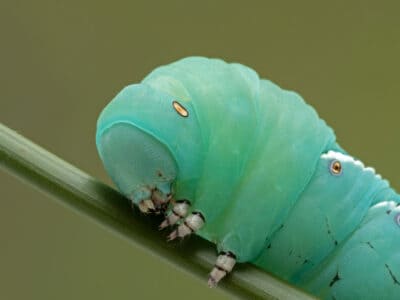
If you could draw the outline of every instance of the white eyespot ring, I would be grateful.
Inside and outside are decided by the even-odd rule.
[[[342,169],[342,165],[340,161],[338,160],[333,160],[330,164],[329,169],[331,174],[337,176],[341,174],[343,170]]]

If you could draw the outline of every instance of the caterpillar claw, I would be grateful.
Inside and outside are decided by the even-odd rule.
[[[170,200],[171,200],[171,195],[169,194],[167,195],[157,189],[153,189],[151,195],[151,199],[157,208],[161,211],[161,210],[165,210],[168,205]]]
[[[152,200],[148,199],[147,199],[140,201],[138,205],[139,208],[142,213],[147,214],[156,211],[156,209]]]
[[[205,220],[203,216],[200,212],[191,212],[193,213],[188,216],[187,216],[183,222],[173,231],[170,234],[167,238],[168,241],[175,240],[173,239],[179,238],[183,238],[195,232],[201,228],[205,223]]]
[[[165,219],[164,219],[162,223],[159,225],[158,229],[161,230],[165,229],[166,227],[170,226],[170,224],[167,218]]]
[[[143,200],[139,201],[138,206],[141,212],[145,214],[153,213],[156,214],[160,214],[165,212],[172,198],[172,196],[170,193],[166,194],[156,188],[150,189],[146,187],[142,189],[139,195]]]
[[[208,286],[211,288],[213,288],[217,286],[217,283],[214,278],[210,276],[208,280]]]
[[[174,202],[171,210],[167,215],[164,221],[160,224],[159,229],[160,230],[161,230],[169,226],[171,226],[175,224],[179,221],[187,216],[190,205],[190,202],[187,200],[179,200]]]
[[[210,273],[208,281],[208,286],[211,288],[215,287],[221,279],[225,277],[227,274],[231,272],[236,262],[236,256],[231,252],[221,252],[218,257],[214,267]]]
[[[169,234],[167,238],[168,243],[169,242],[177,238],[178,236],[177,230],[175,230]]]

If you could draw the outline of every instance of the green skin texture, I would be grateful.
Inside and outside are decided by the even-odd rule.
[[[154,70],[141,83],[125,87],[102,112],[97,123],[96,141],[100,156],[108,173],[121,191],[136,204],[149,196],[144,187],[157,188],[168,194],[172,183],[175,199],[190,199],[192,211],[200,211],[205,218],[205,225],[197,234],[215,243],[219,250],[234,252],[239,262],[251,262],[319,295],[330,297],[329,292],[340,285],[328,286],[336,273],[326,271],[326,281],[313,279],[311,274],[331,257],[330,264],[323,271],[333,269],[340,257],[333,255],[356,238],[357,229],[376,203],[385,200],[399,201],[399,197],[380,176],[353,159],[336,143],[334,133],[317,114],[297,93],[283,90],[268,80],[260,79],[254,70],[239,64],[228,64],[221,60],[198,57],[189,57]],[[333,175],[328,169],[333,159],[342,162],[343,171],[340,176]],[[171,105],[175,99],[189,112],[188,118],[180,116]],[[392,218],[385,225],[398,235],[400,230]],[[400,270],[398,262],[389,268],[400,278]],[[335,293],[336,300],[350,293],[348,286],[343,294]],[[357,274],[353,274],[347,281],[351,282]],[[365,255],[364,264],[370,258]]]

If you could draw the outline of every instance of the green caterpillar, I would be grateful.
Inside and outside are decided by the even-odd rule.
[[[322,298],[329,299],[400,299],[400,196],[371,168],[367,168],[348,154],[338,145],[333,131],[298,94],[280,88],[270,81],[259,78],[255,71],[240,64],[229,64],[221,60],[198,57],[189,57],[154,70],[140,83],[125,87],[102,112],[97,123],[96,143],[105,168],[121,192],[144,212],[165,212],[166,217],[160,228],[177,225],[169,236],[170,241],[194,233],[216,244],[220,253],[209,278],[209,285],[213,286],[232,270],[236,262],[250,262]]]

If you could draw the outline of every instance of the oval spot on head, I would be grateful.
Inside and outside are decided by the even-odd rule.
[[[394,218],[395,223],[399,226],[400,226],[400,213],[397,213]]]
[[[329,168],[332,175],[340,175],[342,172],[342,166],[340,161],[338,160],[333,160],[330,165],[330,168]]]
[[[175,110],[180,116],[184,117],[188,117],[189,115],[189,113],[184,106],[183,106],[178,102],[174,100],[172,103],[172,105]]]

